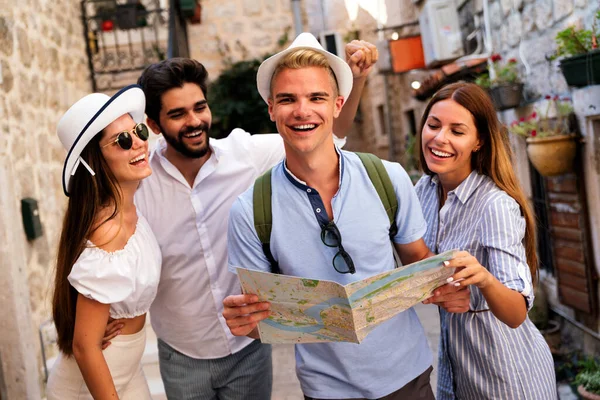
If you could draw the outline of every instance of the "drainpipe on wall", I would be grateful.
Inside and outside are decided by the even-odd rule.
[[[383,75],[383,84],[386,114],[385,123],[385,130],[388,135],[389,152],[388,155],[388,161],[395,161],[396,157],[396,142],[394,132],[392,132],[392,115],[390,94],[389,85],[389,74],[384,72]],[[377,20],[378,40],[381,41],[385,40],[384,28],[385,28],[384,24],[380,21],[379,17],[381,14],[381,2],[378,2],[378,16]]]
[[[298,35],[303,32],[303,27],[301,15],[301,9],[300,0],[292,0],[292,6],[294,18],[295,36],[299,36]]]
[[[170,0],[169,5],[168,40],[167,58],[180,57],[189,57],[189,45],[187,35],[187,23],[180,10],[179,3],[175,0]]]
[[[392,125],[391,106],[389,84],[389,76],[388,72],[383,74],[384,80],[384,90],[385,102],[387,111],[386,116],[386,131],[388,132],[389,144],[389,152],[388,161],[396,161],[396,144],[395,135],[392,131]]]
[[[484,43],[487,54],[492,55],[493,53],[493,45],[492,41],[490,24],[489,11],[489,4],[488,0],[483,0],[483,7],[484,29]],[[488,60],[488,71],[490,79],[492,80],[496,78],[496,73],[493,67],[493,63],[489,57]]]
[[[322,23],[322,31],[327,31],[327,22],[325,16],[325,11],[326,7],[325,6],[325,1],[327,0],[320,0],[321,13]]]

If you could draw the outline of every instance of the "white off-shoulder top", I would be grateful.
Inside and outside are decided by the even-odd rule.
[[[130,238],[123,249],[112,252],[108,252],[97,247],[90,241],[73,266],[72,270],[68,277],[70,284],[81,294],[89,298],[104,304],[110,304],[110,317],[115,319],[122,318],[132,318],[146,313],[155,297],[161,272],[161,252],[155,237],[144,217],[138,214],[138,220],[135,231]]]

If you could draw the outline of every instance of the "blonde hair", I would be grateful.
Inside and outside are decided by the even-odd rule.
[[[270,83],[270,92],[272,97],[273,84],[279,73],[286,69],[300,69],[310,67],[317,67],[326,69],[329,75],[332,86],[334,90],[334,97],[337,97],[339,93],[339,89],[336,77],[325,55],[317,51],[310,49],[298,49],[287,54],[283,57],[275,68],[272,75]]]
[[[479,151],[472,153],[472,168],[481,174],[489,176],[500,189],[504,191],[518,203],[526,224],[524,243],[527,261],[529,266],[534,284],[536,283],[538,266],[537,261],[534,217],[526,197],[519,184],[512,166],[512,150],[509,142],[507,128],[499,122],[495,109],[488,94],[476,84],[464,82],[457,82],[444,87],[434,94],[427,106],[422,116],[420,128],[421,134],[417,135],[418,148],[421,149],[421,139],[423,129],[433,105],[441,101],[451,99],[465,108],[472,114],[478,134],[483,143]],[[419,159],[421,167],[426,174],[433,175],[432,171],[428,168],[422,150]]]

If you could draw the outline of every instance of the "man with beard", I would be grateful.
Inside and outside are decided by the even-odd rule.
[[[168,399],[270,399],[272,381],[271,347],[246,337],[236,337],[231,334],[222,315],[224,297],[241,292],[236,276],[228,271],[226,238],[229,212],[232,202],[251,185],[257,177],[281,160],[285,153],[280,135],[251,135],[241,129],[234,129],[226,139],[209,139],[211,113],[206,99],[207,87],[207,72],[200,62],[190,59],[174,58],[152,65],[144,71],[138,81],[146,96],[147,123],[155,133],[162,133],[164,140],[159,140],[150,161],[154,173],[140,185],[135,198],[139,211],[149,221],[162,250],[163,266],[157,296],[150,310],[152,326],[157,335],[161,376]],[[355,89],[345,108],[344,114],[333,130],[344,135],[352,123],[366,78],[377,58],[376,46],[360,41],[354,41],[345,47],[348,62],[353,72]]]

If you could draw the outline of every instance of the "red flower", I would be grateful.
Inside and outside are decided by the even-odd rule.
[[[537,117],[537,113],[535,111],[531,114],[531,118],[533,119]]]
[[[509,64],[516,64],[517,62],[516,58],[510,58],[508,61]]]
[[[552,97],[550,95],[546,95],[545,98],[546,100],[550,100]]]
[[[525,120],[524,116],[523,118],[522,116],[519,120],[520,122],[524,122]]]
[[[493,54],[491,57],[491,61],[495,63],[496,62],[500,61],[502,58],[500,54]]]
[[[531,136],[534,137],[538,134],[537,133],[536,130],[532,130],[531,132]]]
[[[558,99],[559,101],[559,96],[557,95],[556,94],[553,98],[553,100],[557,101]]]

